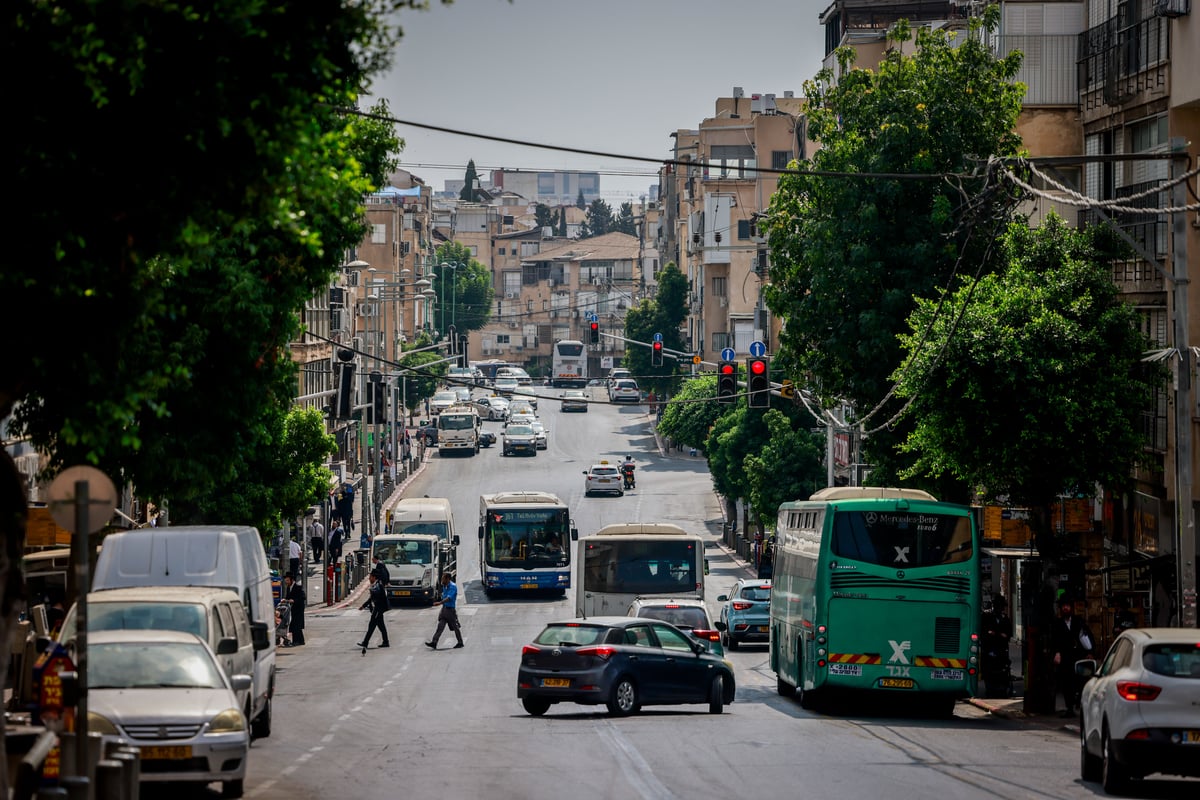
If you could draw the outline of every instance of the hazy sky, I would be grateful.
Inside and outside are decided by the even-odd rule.
[[[400,18],[405,33],[389,73],[377,79],[363,105],[385,97],[394,118],[508,139],[657,159],[669,158],[675,129],[693,129],[715,113],[716,98],[731,96],[735,85],[750,94],[796,92],[820,69],[825,34],[817,18],[830,0],[485,0],[459,0],[446,7],[435,0],[429,11],[404,13]],[[657,182],[653,163],[599,157],[489,141],[401,125],[396,128],[406,143],[400,163],[440,192],[446,179],[461,179],[470,158],[482,174],[493,168],[538,170],[569,169],[599,171],[602,196],[613,206],[646,193]]]

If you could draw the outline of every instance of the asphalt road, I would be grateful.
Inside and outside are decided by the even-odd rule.
[[[526,715],[517,699],[515,681],[521,648],[550,620],[573,617],[573,592],[564,597],[486,599],[478,583],[477,530],[478,494],[503,490],[548,489],[569,502],[582,537],[606,524],[627,521],[670,522],[710,534],[708,602],[716,618],[716,596],[749,571],[717,543],[721,520],[703,458],[658,453],[644,407],[593,406],[588,413],[560,414],[557,402],[543,400],[539,414],[550,430],[549,448],[534,457],[502,457],[498,446],[469,458],[433,458],[405,494],[450,497],[460,537],[460,613],[467,647],[455,651],[448,635],[436,653],[423,646],[435,627],[437,608],[399,608],[386,615],[392,647],[360,653],[356,646],[367,626],[367,612],[313,608],[308,615],[307,646],[280,651],[274,735],[253,745],[245,796],[257,798],[391,798],[413,796],[463,798],[639,798],[643,800],[723,797],[1040,798],[1095,797],[1100,789],[1078,779],[1078,741],[1066,730],[999,719],[962,702],[954,719],[924,719],[919,708],[884,707],[873,701],[839,708],[837,713],[814,713],[777,694],[765,647],[746,646],[728,654],[738,681],[737,700],[717,717],[704,706],[654,707],[630,718],[610,719],[602,707],[556,706],[541,719]],[[598,459],[618,460],[629,452],[639,461],[638,488],[621,497],[583,497],[583,471]],[[1151,781],[1148,796],[1182,796],[1182,782]]]

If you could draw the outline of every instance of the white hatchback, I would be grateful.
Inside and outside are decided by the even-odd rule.
[[[1200,777],[1200,631],[1192,629],[1147,628],[1126,630],[1117,638],[1098,668],[1095,659],[1076,661],[1076,672],[1087,680],[1081,695],[1081,777],[1086,781],[1101,781],[1107,794],[1120,794],[1132,780],[1153,773]]]

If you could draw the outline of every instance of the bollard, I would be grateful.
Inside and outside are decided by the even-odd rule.
[[[88,732],[88,775],[84,776],[85,781],[93,781],[95,774],[95,765],[103,757],[103,738],[101,734],[94,732]],[[65,732],[60,735],[61,761],[62,765],[71,765],[72,770],[76,763],[75,748],[75,734],[71,732]]]
[[[141,754],[139,748],[128,746],[117,747],[110,755],[111,759],[123,761],[126,768],[123,774],[123,778],[126,783],[126,792],[124,796],[128,800],[138,800],[140,792],[140,760]]]
[[[106,800],[128,800],[124,794],[124,784],[122,778],[123,764],[119,761],[111,759],[101,759],[96,766],[96,783],[95,787],[96,797]]]

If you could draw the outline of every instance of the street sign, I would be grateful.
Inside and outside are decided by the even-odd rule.
[[[698,355],[694,355],[693,358],[693,364],[698,365],[702,363],[702,358]]]
[[[780,391],[781,397],[786,398],[793,398],[794,394],[794,387],[792,379],[783,379]]]
[[[760,341],[752,341],[749,347],[749,352],[751,356],[758,358],[764,357],[766,353],[765,344]]]
[[[656,342],[662,342],[663,340],[663,335],[660,333],[655,333],[653,336],[653,340]]]
[[[720,356],[722,361],[734,361],[736,356],[735,349],[727,347],[722,350]]]

